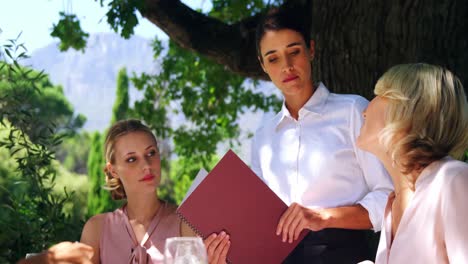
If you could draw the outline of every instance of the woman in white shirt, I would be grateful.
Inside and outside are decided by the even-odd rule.
[[[366,258],[366,233],[360,230],[371,229],[379,232],[385,204],[392,185],[390,180],[383,167],[374,156],[358,149],[355,141],[362,123],[362,112],[368,104],[368,100],[356,95],[341,95],[330,93],[322,83],[313,85],[311,61],[314,57],[314,42],[309,40],[309,34],[303,27],[303,23],[287,13],[280,10],[274,10],[269,13],[257,28],[257,52],[261,66],[285,97],[282,109],[274,118],[264,123],[255,134],[252,146],[252,168],[263,181],[290,207],[279,220],[277,233],[284,242],[291,242],[299,237],[300,232],[304,229],[315,231],[310,233],[287,259],[285,263],[355,263]]]
[[[468,105],[462,84],[451,72],[440,67],[426,64],[409,64],[394,66],[380,78],[375,87],[376,98],[372,100],[364,114],[365,121],[357,141],[359,147],[376,155],[382,162],[390,174],[396,189],[389,197],[385,213],[376,263],[468,263],[468,213],[466,204],[468,200],[468,164],[454,159],[461,158],[468,147]]]

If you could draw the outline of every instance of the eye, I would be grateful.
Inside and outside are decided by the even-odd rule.
[[[154,150],[151,150],[147,155],[147,156],[151,156],[149,157],[154,156],[157,154],[156,150],[152,149]]]
[[[126,162],[128,163],[132,163],[137,160],[136,159],[135,157],[134,157],[130,157],[126,159]]]
[[[290,53],[292,55],[296,55],[300,53],[300,50],[295,50]]]
[[[277,61],[277,58],[268,58],[268,62],[271,63],[273,63]]]

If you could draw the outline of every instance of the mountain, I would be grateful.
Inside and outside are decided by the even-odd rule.
[[[65,95],[74,107],[75,112],[83,114],[88,118],[83,129],[88,130],[102,130],[109,126],[115,94],[117,73],[122,67],[126,67],[128,74],[146,72],[156,72],[158,68],[153,59],[153,53],[150,40],[135,36],[127,40],[116,34],[105,33],[90,35],[84,52],[72,50],[65,52],[60,52],[57,43],[53,43],[32,53],[31,58],[25,61],[24,65],[29,65],[38,70],[43,70],[48,74],[53,83],[62,85]],[[130,91],[130,98],[134,100],[139,96],[138,91],[132,87]]]

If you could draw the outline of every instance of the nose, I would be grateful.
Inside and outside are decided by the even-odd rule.
[[[151,166],[152,162],[150,158],[146,157],[147,158],[143,159],[143,170],[147,170],[147,169],[149,170]]]
[[[292,64],[290,59],[288,58],[287,58],[284,60],[285,62],[282,69],[284,73],[285,72],[291,72],[294,68],[293,64]]]

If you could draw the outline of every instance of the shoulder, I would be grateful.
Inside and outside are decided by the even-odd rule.
[[[465,191],[468,189],[468,164],[464,162],[453,159],[448,156],[440,161],[441,163],[437,170],[434,173],[434,179],[432,183],[432,186],[437,189],[440,194],[442,205],[446,210],[450,210],[459,206],[464,206],[464,205],[468,199],[468,192]]]
[[[161,208],[162,212],[160,215],[161,218],[164,223],[169,226],[176,225],[180,222],[180,218],[177,213],[177,205],[167,202],[162,202],[164,203]]]
[[[338,106],[338,107],[353,110],[363,111],[367,106],[369,102],[367,99],[359,95],[353,94],[340,94],[330,93],[329,97],[328,98],[328,104],[334,108]]]
[[[97,231],[101,229],[104,222],[108,214],[111,214],[109,213],[102,213],[104,214],[99,214],[92,217],[86,222],[84,227],[83,230],[87,230]]]
[[[109,213],[102,213],[104,214],[99,214],[94,216],[89,219],[88,220],[84,225],[81,237],[81,242],[94,246],[95,245],[99,245],[99,241],[102,231],[104,222],[106,218]]]
[[[448,184],[452,188],[468,188],[468,163],[467,163],[447,157],[443,159],[443,163],[440,168],[438,172],[439,176],[444,178],[444,182]]]
[[[262,121],[260,123],[254,134],[254,139],[256,138],[260,138],[264,136],[272,131],[274,131],[274,129],[279,122],[283,115],[282,111],[277,112],[279,113],[273,114],[275,113],[266,114]]]
[[[170,215],[175,214],[176,214],[177,208],[178,208],[177,205],[167,202],[164,202],[167,204],[163,207],[165,211],[165,212]]]

